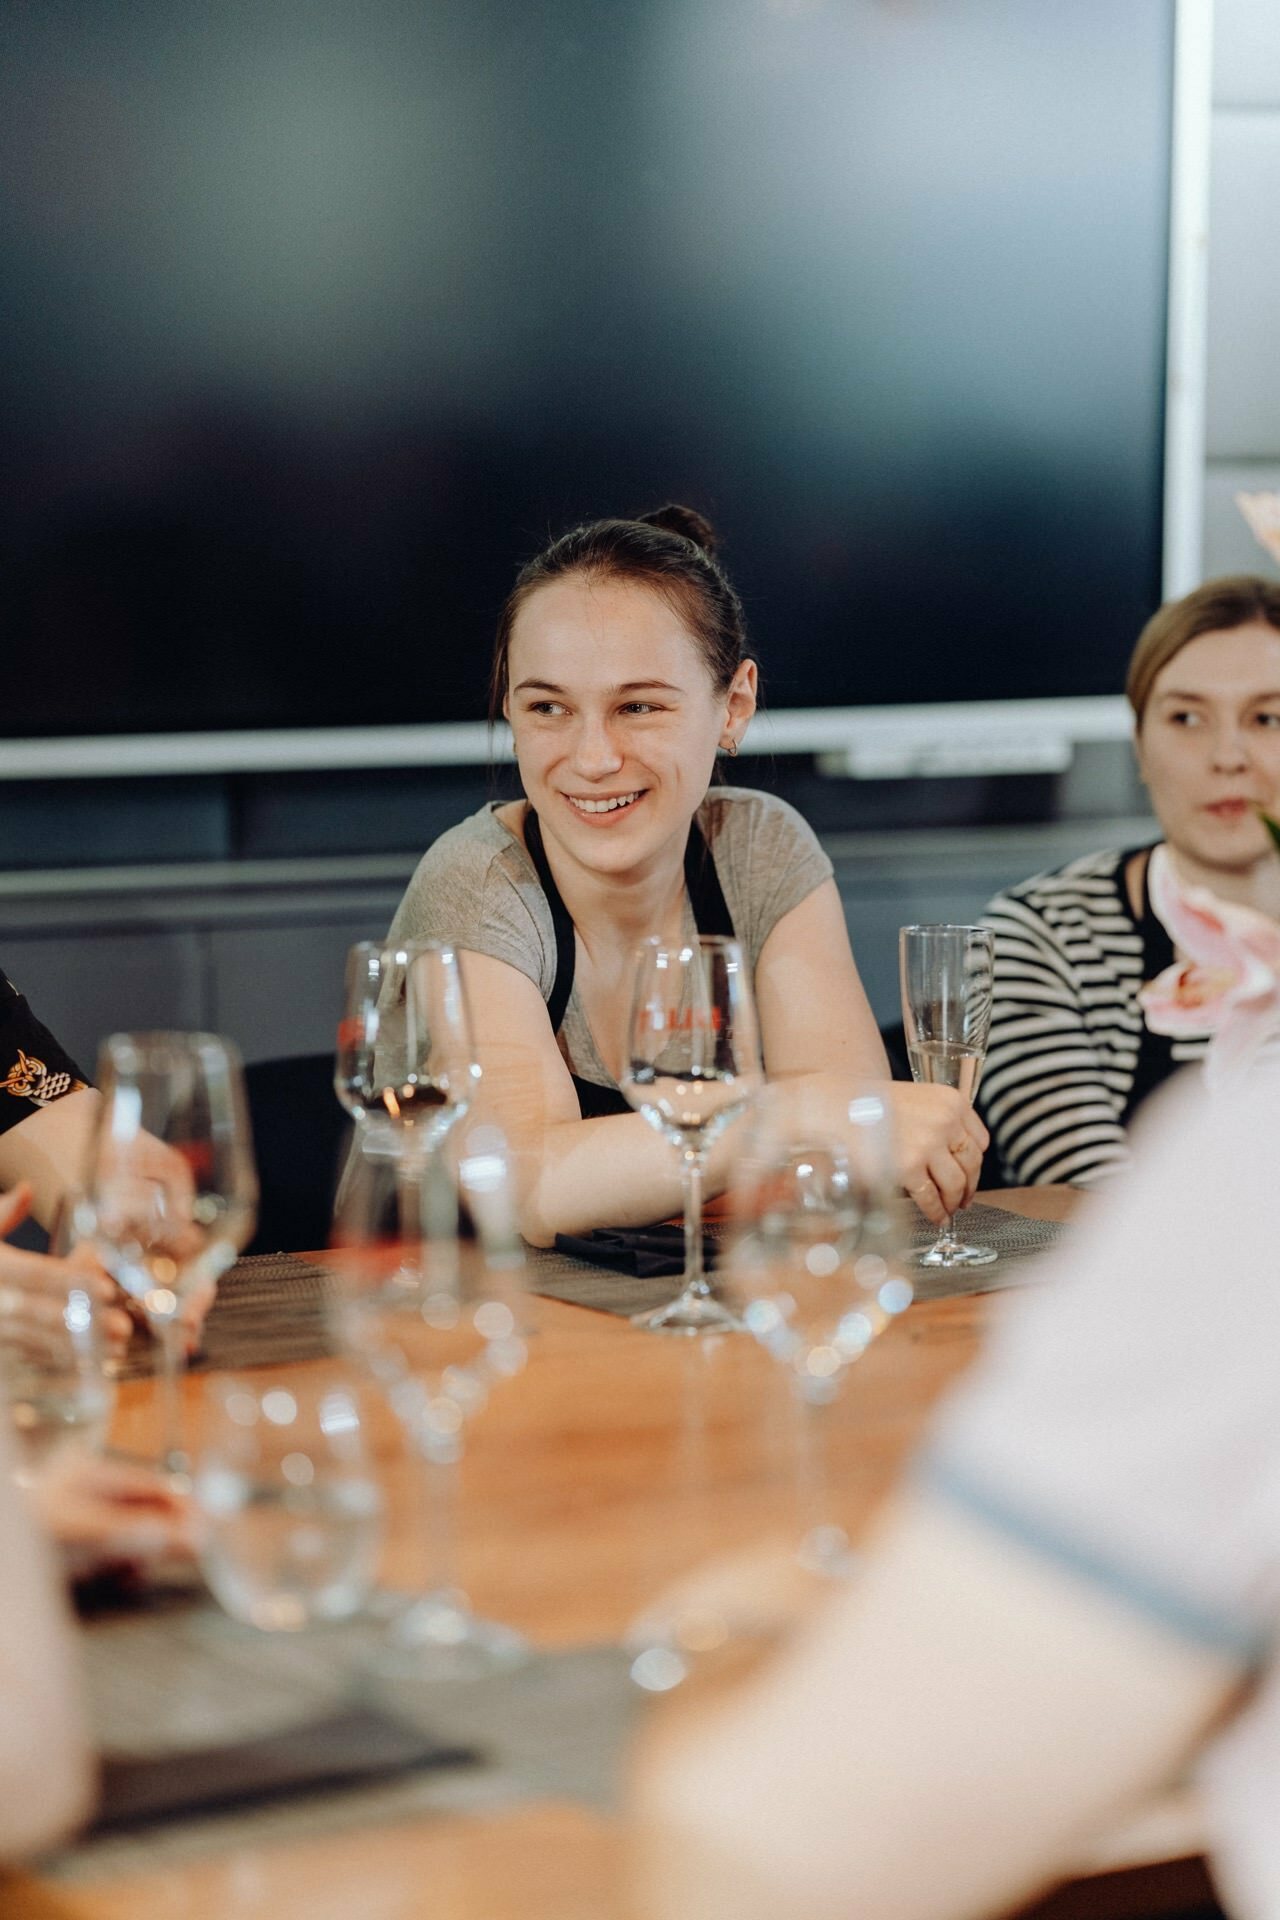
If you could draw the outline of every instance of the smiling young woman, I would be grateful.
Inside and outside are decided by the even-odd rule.
[[[1202,1058],[1210,1036],[1170,1038],[1147,1029],[1138,997],[1141,987],[1174,962],[1173,942],[1152,908],[1148,882],[1151,847],[1089,855],[1056,872],[1037,876],[993,900],[985,915],[996,935],[996,993],[980,1105],[997,1141],[1005,1176],[1016,1183],[1092,1182],[1127,1162],[1127,1126],[1141,1102],[1181,1065]],[[1130,663],[1125,690],[1134,710],[1137,762],[1180,880],[1280,918],[1280,863],[1258,813],[1280,801],[1280,584],[1250,575],[1216,579],[1160,609],[1143,630]]]
[[[950,1089],[894,1085],[854,963],[830,862],[800,815],[772,795],[712,783],[718,753],[734,756],[756,707],[757,668],[745,649],[741,604],[716,558],[710,525],[690,509],[673,505],[633,520],[602,520],[569,531],[523,568],[499,620],[492,679],[494,709],[509,720],[525,799],[485,808],[444,835],[424,856],[394,919],[391,937],[449,939],[462,953],[488,1099],[514,1142],[523,1230],[536,1244],[603,1225],[636,1226],[676,1213],[681,1199],[673,1155],[617,1090],[637,945],[648,936],[734,935],[751,965],[768,1076],[811,1079],[837,1109],[859,1083],[881,1082],[894,1114],[901,1180],[934,1220],[972,1195],[986,1138],[982,1125]],[[734,1143],[731,1127],[711,1155],[708,1188],[722,1186]]]

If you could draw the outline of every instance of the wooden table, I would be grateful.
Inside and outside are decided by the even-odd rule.
[[[474,1603],[549,1648],[615,1640],[655,1594],[710,1556],[796,1535],[794,1409],[772,1363],[745,1337],[685,1342],[644,1335],[612,1317],[537,1299],[528,1370],[499,1391],[474,1427],[463,1469],[460,1569]],[[623,1825],[571,1805],[543,1803],[485,1816],[441,1817],[282,1845],[245,1845],[233,1853],[144,1874],[64,1884],[18,1875],[0,1886],[0,1911],[11,1920],[325,1920],[358,1911],[362,1920],[516,1920],[621,1920],[626,1913]],[[973,1355],[980,1334],[1008,1297],[995,1294],[917,1305],[864,1356],[830,1418],[831,1484],[840,1490],[840,1518],[856,1534],[885,1495],[940,1392]],[[1171,1805],[1153,1814],[1156,1824],[1122,1837],[1095,1864],[1124,1871],[1067,1889],[1045,1908],[1064,1919],[1139,1911],[1134,1897],[1202,1898],[1191,1811]],[[396,1528],[383,1573],[392,1584],[410,1586],[422,1578],[422,1530],[411,1523]],[[406,1517],[415,1514],[414,1479],[389,1424],[377,1437],[395,1499]],[[1029,1216],[1064,1219],[1078,1197],[1064,1190],[1040,1189],[989,1197]],[[132,1386],[122,1395],[119,1440],[139,1443],[150,1416],[149,1389]],[[1130,1869],[1146,1862],[1146,1896]],[[187,1389],[193,1419],[199,1416],[195,1381]]]

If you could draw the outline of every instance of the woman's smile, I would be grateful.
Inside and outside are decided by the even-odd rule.
[[[606,825],[617,821],[624,813],[634,810],[635,806],[645,797],[645,789],[637,789],[610,796],[594,796],[567,794],[562,795],[573,811],[593,825]]]

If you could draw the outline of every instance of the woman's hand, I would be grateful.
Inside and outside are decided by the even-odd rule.
[[[129,1314],[121,1307],[119,1290],[87,1248],[77,1247],[65,1260],[30,1252],[3,1244],[3,1237],[15,1230],[30,1212],[31,1190],[24,1182],[6,1194],[0,1194],[0,1339],[38,1350],[60,1326],[70,1290],[77,1286],[88,1292],[97,1306],[104,1344],[109,1354],[120,1354],[128,1343],[132,1323]]]
[[[940,1225],[950,1215],[969,1203],[977,1187],[988,1132],[972,1108],[953,1088],[895,1082],[877,1089],[884,1097],[893,1122],[898,1178],[910,1197],[933,1224]]]
[[[60,1548],[69,1579],[78,1580],[108,1572],[143,1573],[148,1563],[161,1559],[191,1558],[194,1548],[189,1503],[153,1468],[83,1455],[71,1455],[53,1462],[31,1483],[30,1498],[37,1520]]]

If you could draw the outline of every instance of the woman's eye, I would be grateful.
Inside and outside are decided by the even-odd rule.
[[[628,703],[622,709],[623,713],[645,715],[651,714],[659,710],[651,703],[640,701]]]
[[[1171,725],[1187,728],[1198,726],[1201,720],[1201,716],[1193,710],[1172,710],[1167,717]]]
[[[565,710],[560,703],[550,700],[542,700],[530,703],[528,711],[532,714],[542,717],[553,717],[561,715]]]
[[[1280,729],[1280,712],[1272,711],[1262,711],[1255,715],[1256,724],[1261,728],[1269,730]]]

